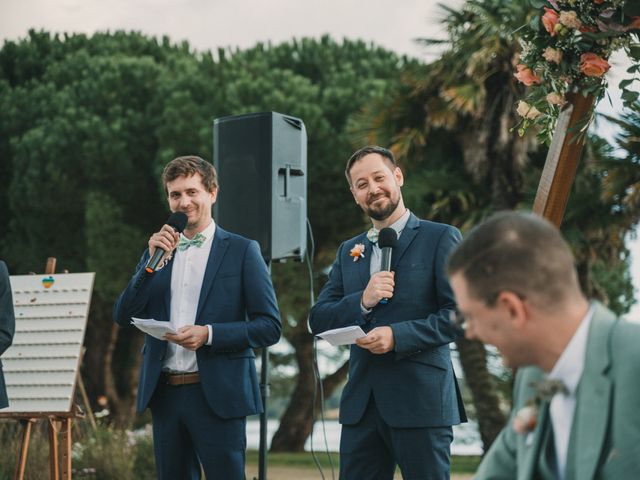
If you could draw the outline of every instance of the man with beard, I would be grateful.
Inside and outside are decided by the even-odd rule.
[[[456,305],[445,272],[447,255],[461,239],[459,231],[452,226],[420,220],[405,207],[401,193],[404,177],[391,152],[378,146],[367,146],[355,152],[348,161],[345,172],[354,200],[372,220],[373,228],[343,243],[339,248],[327,282],[310,314],[310,326],[314,333],[359,324],[367,334],[351,347],[348,382],[343,391],[340,408],[342,430],[340,450],[340,476],[342,480],[392,479],[397,463],[405,480],[449,478],[452,425],[467,421],[450,359],[449,344],[462,333],[448,320]],[[381,251],[377,244],[377,233],[388,226],[397,232],[398,240],[392,256],[391,271],[381,271]]]

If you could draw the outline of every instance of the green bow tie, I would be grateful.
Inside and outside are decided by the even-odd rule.
[[[190,240],[183,236],[181,236],[177,247],[178,251],[183,251],[192,246],[201,247],[204,242],[206,238],[202,233],[198,233]]]
[[[371,243],[376,244],[378,240],[379,232],[380,231],[373,227],[367,232],[367,235],[366,235],[368,239]]]

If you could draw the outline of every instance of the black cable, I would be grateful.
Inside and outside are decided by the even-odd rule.
[[[319,460],[314,449],[313,441],[314,439],[314,428],[316,421],[315,409],[316,407],[316,398],[319,388],[320,394],[320,415],[326,453],[330,464],[332,480],[335,480],[335,472],[333,462],[329,451],[326,430],[324,411],[324,391],[321,376],[319,370],[317,346],[317,340],[314,335],[313,342],[313,363],[314,383],[312,405],[312,415],[313,419],[310,443],[310,447],[313,459],[320,473],[323,480],[326,480]],[[310,248],[306,256],[307,264],[309,272],[310,284],[310,309],[315,305],[313,265],[313,260],[315,253],[315,245],[312,228],[308,218],[307,219],[307,227],[309,235]],[[307,319],[307,326],[309,333],[312,333],[309,323],[309,319]]]

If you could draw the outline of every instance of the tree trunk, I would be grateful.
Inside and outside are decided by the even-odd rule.
[[[313,338],[306,330],[306,325],[302,324],[296,327],[296,333],[289,340],[295,350],[295,354],[298,366],[298,374],[295,387],[287,407],[280,420],[280,425],[272,440],[270,451],[275,452],[304,452],[304,444],[312,431],[315,417],[320,410],[320,391],[315,391],[315,412],[312,403],[315,385],[313,349]],[[325,377],[322,382],[325,399],[331,396],[338,386],[345,380],[348,370],[348,362],[346,362],[333,373]]]
[[[493,379],[487,369],[487,359],[485,347],[481,342],[461,339],[456,342],[466,382],[472,394],[473,401],[476,411],[481,438],[486,452],[497,436],[505,423],[506,418],[501,410]]]

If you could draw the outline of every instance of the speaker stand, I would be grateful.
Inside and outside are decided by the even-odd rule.
[[[260,414],[260,433],[259,456],[259,480],[267,480],[267,407],[267,400],[270,394],[270,385],[268,382],[268,372],[269,356],[268,347],[264,347],[262,350],[261,359],[261,382],[260,387],[263,406],[263,413]]]

